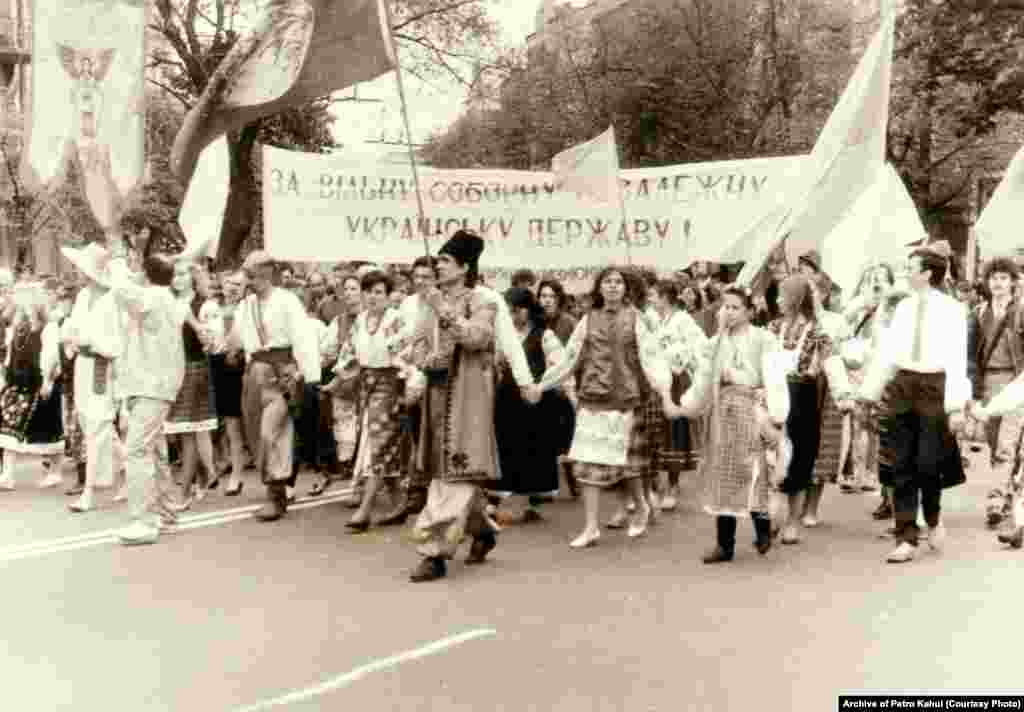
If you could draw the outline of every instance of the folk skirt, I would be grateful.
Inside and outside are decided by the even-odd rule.
[[[164,431],[166,435],[215,431],[218,427],[218,420],[214,389],[209,362],[204,359],[186,363],[184,380],[164,426]]]

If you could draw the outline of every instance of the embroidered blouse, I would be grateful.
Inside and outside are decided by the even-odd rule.
[[[655,326],[645,314],[638,312],[635,321],[635,332],[642,370],[653,391],[660,394],[671,389],[671,372],[657,337]],[[556,365],[548,368],[539,384],[542,390],[549,390],[566,380],[576,369],[583,352],[588,332],[588,316],[584,316],[579,321],[564,351],[564,358]]]
[[[815,381],[823,370],[827,376],[828,384],[834,400],[843,400],[850,394],[850,385],[846,370],[830,335],[822,323],[816,320],[809,321],[802,315],[795,320],[794,327],[784,334],[785,317],[775,320],[769,327],[769,331],[780,339],[783,350],[791,351],[797,348],[802,339],[803,343],[797,358],[796,372],[788,375],[788,380],[807,383]]]
[[[674,309],[665,320],[655,315],[657,330],[656,334],[658,342],[674,375],[687,371],[692,375],[696,372],[700,356],[703,352],[707,339],[703,330],[690,315],[681,309]]]
[[[367,311],[361,312],[353,324],[348,341],[341,347],[335,369],[336,371],[351,367],[353,360],[365,368],[380,368],[401,367],[405,365],[400,357],[405,336],[404,320],[400,309],[389,307],[381,315],[378,320]]]

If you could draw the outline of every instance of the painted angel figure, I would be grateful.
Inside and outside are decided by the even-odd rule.
[[[74,120],[71,138],[76,143],[81,161],[87,169],[95,169],[100,157],[96,143],[100,128],[99,123],[103,108],[104,94],[102,84],[108,73],[117,49],[83,50],[57,43],[57,50],[63,67],[72,83],[71,103],[74,108]]]

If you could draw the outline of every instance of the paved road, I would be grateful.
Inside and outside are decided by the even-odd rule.
[[[967,689],[991,692],[1024,688],[1014,630],[1019,630],[1024,553],[1006,551],[980,526],[983,500],[994,476],[974,468],[970,483],[946,496],[947,550],[899,567],[881,563],[890,545],[876,537],[877,526],[867,515],[876,499],[829,492],[822,509],[827,521],[795,547],[779,547],[762,559],[751,549],[749,523],[741,524],[738,557],[732,564],[704,567],[698,558],[712,541],[713,522],[690,507],[665,519],[643,541],[608,532],[599,547],[578,553],[566,547],[583,519],[579,504],[565,500],[549,506],[545,523],[508,527],[487,566],[453,564],[448,580],[413,586],[406,578],[417,557],[399,528],[352,536],[343,529],[348,512],[335,503],[295,512],[282,522],[265,525],[250,519],[180,532],[149,548],[126,549],[106,542],[72,551],[33,550],[13,561],[11,549],[116,526],[125,513],[117,507],[76,517],[63,512],[67,497],[31,489],[31,474],[22,473],[23,488],[0,498],[8,513],[0,525],[5,619],[1,660],[3,710],[236,711],[334,680],[337,687],[274,710],[641,711],[772,709],[815,712],[833,709],[841,691]],[[249,481],[243,502],[215,495],[197,514],[258,502],[256,483]],[[393,657],[439,641],[450,646],[416,660]],[[466,633],[480,637],[456,644],[451,637]]]

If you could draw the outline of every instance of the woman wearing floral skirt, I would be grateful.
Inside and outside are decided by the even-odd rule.
[[[404,366],[397,358],[405,332],[401,310],[391,306],[390,294],[392,290],[392,280],[384,271],[370,271],[361,280],[366,308],[354,321],[349,341],[352,350],[343,349],[339,356],[339,371],[352,371],[351,362],[358,364],[358,391],[359,437],[353,477],[365,487],[361,504],[346,526],[354,532],[365,532],[371,524],[372,508],[379,488],[384,485],[390,493],[393,506],[399,503],[398,484],[403,473],[401,424],[399,420],[404,371]]]
[[[784,475],[783,428],[789,412],[789,391],[779,357],[779,341],[772,333],[749,324],[755,306],[749,291],[734,286],[724,290],[718,332],[705,347],[693,385],[683,396],[679,405],[668,409],[673,417],[708,414],[703,460],[700,467],[701,497],[704,510],[716,518],[717,544],[702,559],[709,564],[731,561],[734,556],[738,517],[750,515],[754,526],[756,550],[764,556],[771,547],[770,505],[772,486]]]
[[[18,455],[32,455],[42,458],[46,477],[55,465],[59,470],[65,450],[62,408],[62,389],[60,384],[59,327],[48,320],[46,296],[40,289],[25,286],[16,296],[16,311],[7,336],[8,348],[5,385],[0,393],[0,446],[4,451],[3,475],[0,479],[0,489],[13,491],[15,464]]]

